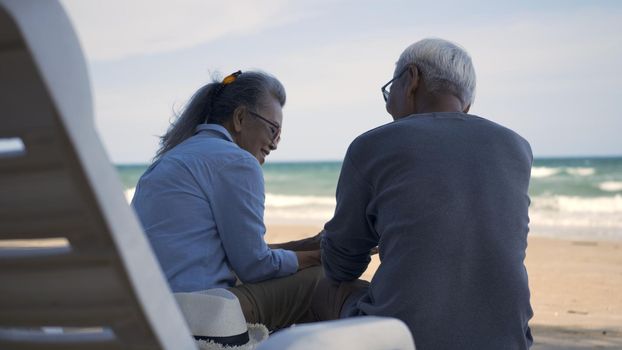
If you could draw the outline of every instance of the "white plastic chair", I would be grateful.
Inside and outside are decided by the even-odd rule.
[[[0,0],[0,329],[0,349],[197,349],[137,220],[126,202],[118,176],[106,155],[95,130],[89,81],[85,62],[77,38],[63,9],[57,1]]]
[[[403,322],[395,318],[366,316],[338,320],[299,325],[277,332],[259,346],[258,350],[282,349],[293,350],[359,349],[372,350],[415,350],[414,342],[409,329]]]
[[[135,215],[126,202],[118,176],[106,155],[94,126],[89,80],[84,57],[70,22],[57,0],[0,0],[0,349],[196,349],[196,346]],[[260,349],[414,349],[411,334],[402,322],[395,319],[363,317],[351,319],[298,326],[276,333]]]

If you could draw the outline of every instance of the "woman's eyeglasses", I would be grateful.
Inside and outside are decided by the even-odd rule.
[[[272,142],[276,144],[280,141],[281,126],[276,123],[265,118],[259,114],[249,110],[248,112],[255,117],[259,119],[269,125],[271,133],[272,133]]]

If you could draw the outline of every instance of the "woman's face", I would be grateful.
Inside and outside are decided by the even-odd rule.
[[[251,153],[262,165],[271,151],[276,150],[279,141],[283,118],[281,105],[277,99],[269,97],[257,106],[255,110],[244,107],[236,109],[234,113],[234,127],[236,131],[235,142],[243,149]]]

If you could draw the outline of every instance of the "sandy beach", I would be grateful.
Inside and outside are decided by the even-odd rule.
[[[534,316],[530,323],[535,341],[532,349],[539,350],[618,349],[622,349],[622,241],[599,241],[558,239],[530,236],[526,262],[529,279]],[[311,236],[320,231],[321,225],[299,225],[269,224],[266,239],[269,243],[278,243]],[[362,279],[370,280],[380,263],[378,257],[374,256]],[[66,240],[53,239],[36,242],[36,246],[55,246],[67,244]],[[15,245],[24,246],[25,242],[15,241]]]
[[[526,263],[530,281],[531,301],[535,317],[530,321],[535,341],[533,348],[537,350],[586,349],[622,349],[622,241],[578,241],[537,237],[531,236],[529,240]],[[287,241],[306,237],[316,233],[321,229],[320,225],[273,225],[268,225],[267,241],[273,243]],[[369,280],[380,262],[375,256],[362,278]]]

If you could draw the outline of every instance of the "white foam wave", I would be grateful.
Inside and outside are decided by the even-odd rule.
[[[312,196],[307,196],[285,195],[266,193],[266,207],[279,208],[297,207],[306,206],[319,206],[332,207],[336,206],[334,197]]]
[[[582,176],[582,177],[595,175],[596,171],[595,168],[587,167],[533,167],[531,173],[531,178],[543,178],[552,176],[557,175],[561,173],[566,173],[570,175],[577,176]]]
[[[599,184],[598,187],[603,191],[611,192],[615,192],[622,191],[622,182],[616,181],[607,181]]]
[[[133,197],[135,192],[135,186],[134,188],[126,189],[124,192],[125,197],[128,203],[131,203]]]
[[[595,174],[595,170],[594,168],[586,167],[570,167],[565,169],[566,172],[571,175],[580,176],[590,176]]]
[[[292,209],[272,209],[268,208],[265,213],[265,221],[271,223],[287,223],[298,224],[302,223],[311,224],[309,223],[318,224],[322,224],[331,219],[335,210],[301,209],[296,210]]]
[[[558,174],[561,170],[560,168],[540,167],[533,167],[531,171],[531,177],[534,178],[542,178],[552,176]]]
[[[622,239],[622,196],[617,195],[612,197],[597,197],[591,198],[567,196],[542,196],[532,198],[532,204],[529,210],[531,234],[555,237],[601,239]]]
[[[620,195],[609,197],[588,197],[566,196],[544,196],[532,198],[532,209],[539,211],[574,213],[597,213],[618,214],[622,214],[622,196]]]
[[[540,212],[532,210],[530,212],[530,226],[545,226],[563,228],[573,228],[594,229],[598,228],[615,229],[618,236],[622,236],[622,220],[618,215],[595,214],[583,214],[577,215],[576,213],[571,215],[560,213]]]
[[[541,196],[533,197],[529,215],[531,222],[532,233],[553,236],[582,236],[593,238],[597,236],[616,238],[622,237],[622,195],[616,194],[615,196],[590,198],[571,196]],[[335,198],[323,196],[298,196],[282,195],[267,193],[266,198],[265,220],[269,223],[280,224],[322,224],[331,219],[335,208]],[[605,191],[622,191],[622,182],[609,181],[601,183],[599,187]],[[135,193],[135,187],[124,190],[125,199],[130,203]]]
[[[334,197],[318,196],[309,196],[281,195],[266,193],[266,200],[265,220],[270,223],[293,224],[322,224],[331,219],[334,213],[336,202]]]
[[[294,207],[313,206],[315,207],[320,206],[334,208],[336,204],[334,197],[312,196],[299,196],[285,195],[266,193],[266,206],[274,208],[285,208]],[[130,204],[134,195],[136,188],[129,188],[124,191],[125,198]]]

